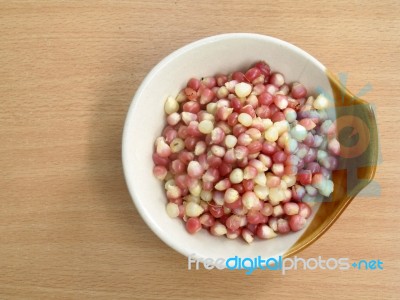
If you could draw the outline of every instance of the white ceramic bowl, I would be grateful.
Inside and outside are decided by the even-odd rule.
[[[176,95],[185,85],[189,78],[213,75],[219,72],[228,73],[238,69],[243,69],[258,60],[266,60],[272,69],[284,74],[287,82],[301,81],[311,92],[318,87],[323,89],[329,96],[332,92],[326,73],[326,68],[311,55],[291,44],[275,38],[256,34],[240,33],[213,36],[200,40],[183,47],[169,55],[154,67],[141,84],[135,95],[127,116],[123,136],[122,154],[124,171],[128,187],[137,209],[144,220],[157,236],[172,248],[186,256],[193,254],[202,258],[228,258],[237,255],[241,257],[276,257],[285,254],[300,237],[304,231],[283,235],[271,240],[255,240],[250,246],[241,239],[231,240],[220,237],[214,237],[204,230],[194,235],[188,234],[181,219],[170,219],[165,212],[166,198],[162,184],[152,174],[153,165],[152,156],[155,138],[160,135],[165,123],[165,119],[163,107],[165,99],[170,95]],[[310,224],[312,217],[307,221]]]

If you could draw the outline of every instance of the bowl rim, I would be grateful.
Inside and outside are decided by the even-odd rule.
[[[145,210],[136,196],[136,184],[130,177],[127,161],[130,154],[127,149],[128,142],[131,138],[128,133],[132,122],[132,117],[136,112],[138,99],[140,98],[143,91],[159,70],[164,68],[169,63],[183,54],[196,48],[216,42],[233,39],[249,39],[275,43],[287,47],[301,55],[324,72],[326,71],[326,67],[314,57],[304,50],[286,41],[270,36],[254,33],[224,33],[203,38],[192,42],[175,50],[160,61],[153,67],[140,84],[132,99],[125,119],[122,137],[122,163],[125,180],[129,193],[134,204],[140,215],[149,228],[167,245],[179,253],[187,257],[194,254],[175,242],[172,236],[166,235],[162,233],[154,220]],[[289,247],[286,252],[278,253],[273,257],[283,256],[291,248]]]

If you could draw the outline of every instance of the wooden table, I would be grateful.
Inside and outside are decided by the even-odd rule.
[[[287,299],[291,297],[299,299],[399,299],[399,194],[399,136],[400,1],[306,1],[302,2],[280,1],[270,4],[265,1],[176,1],[1,1],[0,20],[0,236],[0,299],[212,299],[269,299]],[[349,89],[356,92],[369,82],[374,88],[363,97],[376,105],[383,157],[376,175],[376,182],[381,186],[381,196],[357,197],[335,225],[318,241],[299,255],[304,258],[317,257],[348,257],[352,259],[381,259],[384,263],[384,271],[293,271],[284,276],[276,272],[257,271],[249,277],[241,271],[187,271],[187,259],[166,246],[150,231],[136,211],[125,186],[121,163],[121,135],[125,116],[133,94],[148,71],[161,59],[175,49],[200,38],[224,32],[254,32],[278,37],[301,47],[316,57],[334,72],[347,72]]]

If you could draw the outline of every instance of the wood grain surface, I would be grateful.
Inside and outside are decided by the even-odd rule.
[[[399,299],[400,248],[399,227],[399,139],[400,1],[231,1],[89,1],[0,1],[0,291],[0,299],[288,299]],[[381,195],[357,197],[333,227],[319,240],[299,255],[304,258],[319,257],[347,257],[351,259],[381,259],[384,263],[383,271],[326,271],[293,271],[283,276],[279,272],[258,271],[247,277],[243,271],[187,270],[187,260],[164,244],[151,232],[138,214],[127,191],[121,167],[121,135],[125,116],[133,95],[147,72],[161,59],[172,51],[192,41],[212,35],[227,32],[255,32],[280,38],[301,47],[316,57],[334,73],[344,72],[348,74],[348,87],[356,93],[368,82],[374,88],[363,97],[376,105],[382,156],[375,180],[381,188]]]

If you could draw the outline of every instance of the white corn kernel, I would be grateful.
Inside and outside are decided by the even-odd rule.
[[[175,218],[179,216],[179,206],[176,204],[171,202],[167,204],[166,209],[168,216],[172,218]]]
[[[254,192],[259,199],[264,200],[268,197],[269,191],[268,187],[260,185],[256,185],[254,188]]]
[[[177,100],[172,97],[168,97],[165,103],[164,107],[165,113],[169,115],[173,113],[178,111],[179,109],[179,104]]]
[[[228,188],[225,192],[224,197],[224,201],[227,203],[232,203],[238,200],[239,199],[239,195],[238,191],[232,188]]]
[[[327,108],[328,108],[329,104],[329,100],[322,94],[321,94],[314,100],[313,105],[313,107],[318,110],[323,110]]]
[[[279,134],[278,129],[273,126],[269,128],[265,131],[265,139],[270,142],[274,142],[278,140]]]
[[[200,122],[198,126],[199,131],[204,134],[208,134],[211,133],[214,127],[212,121],[208,120],[204,120]]]
[[[185,144],[183,140],[179,138],[175,138],[171,143],[170,146],[172,153],[177,153],[184,149],[185,148]]]
[[[234,148],[237,143],[237,138],[233,135],[228,135],[224,137],[226,138],[225,139],[224,142],[227,148],[229,149]]]
[[[231,182],[231,183],[235,184],[240,183],[243,181],[243,173],[242,169],[238,168],[235,168],[230,174],[229,178]]]
[[[185,211],[186,215],[189,217],[197,217],[201,215],[203,213],[204,209],[198,204],[194,202],[189,202],[186,204]]]
[[[248,127],[252,125],[253,120],[251,116],[249,114],[245,113],[240,113],[238,117],[238,122],[244,126]]]
[[[243,98],[248,96],[251,92],[252,91],[252,87],[250,84],[243,82],[236,84],[235,89],[235,93],[239,98]]]

